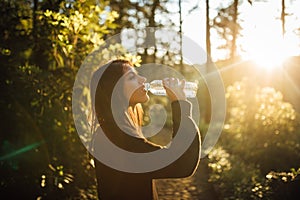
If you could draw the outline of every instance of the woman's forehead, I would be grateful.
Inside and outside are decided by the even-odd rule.
[[[128,64],[125,64],[123,67],[124,74],[126,74],[130,72],[132,72],[137,73],[136,69],[132,66]]]

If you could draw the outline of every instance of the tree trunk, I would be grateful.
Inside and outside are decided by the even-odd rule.
[[[237,31],[237,24],[238,8],[238,0],[234,0],[233,7],[233,12],[234,10],[233,17],[233,23],[232,38],[231,53],[230,58],[233,59],[236,57],[236,47]]]
[[[210,25],[209,10],[209,0],[206,0],[206,47],[207,57],[211,56],[211,48],[210,33]],[[208,58],[207,60],[209,60]]]
[[[282,29],[282,35],[284,38],[286,30],[285,29],[285,14],[286,16],[285,9],[285,0],[282,0],[282,6],[281,15]]]
[[[206,51],[207,55],[206,66],[206,74],[208,74],[212,71],[211,68],[212,64],[211,57],[211,48],[210,31],[210,25],[209,10],[210,6],[209,5],[209,0],[206,0]],[[209,123],[211,116],[211,109],[210,95],[208,91],[207,90],[205,97],[206,106],[205,109],[205,122],[208,123]]]
[[[179,29],[180,45],[180,68],[182,72],[183,70],[183,61],[182,46],[182,22],[183,24],[182,17],[182,11],[181,4],[181,0],[178,1],[179,11]]]

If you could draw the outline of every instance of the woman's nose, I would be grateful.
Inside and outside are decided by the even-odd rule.
[[[145,83],[147,79],[145,77],[141,76],[139,77],[140,83]]]

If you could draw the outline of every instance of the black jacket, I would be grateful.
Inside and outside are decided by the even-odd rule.
[[[124,200],[128,199],[133,200],[149,200],[158,199],[158,198],[155,186],[152,180],[162,178],[181,178],[191,176],[197,168],[200,158],[200,150],[201,146],[199,130],[191,117],[191,104],[187,101],[176,101],[172,103],[173,135],[174,139],[177,133],[177,132],[182,130],[181,138],[175,143],[172,142],[168,148],[153,144],[142,138],[131,137],[116,126],[110,127],[110,132],[104,131],[106,136],[116,145],[124,150],[139,153],[145,153],[159,150],[164,151],[172,156],[178,154],[178,149],[175,148],[175,144],[180,147],[185,145],[184,140],[190,138],[191,143],[181,155],[179,154],[177,159],[166,166],[160,169],[154,171],[141,173],[127,172],[120,171],[112,168],[95,159],[97,183],[98,183],[98,195],[100,200]],[[121,161],[125,163],[132,161],[124,159]],[[123,159],[121,158],[115,158],[118,156],[111,155],[113,159]],[[150,161],[145,159],[145,163]],[[95,146],[95,150],[97,151],[97,146]],[[159,160],[155,160],[154,162],[159,162]]]

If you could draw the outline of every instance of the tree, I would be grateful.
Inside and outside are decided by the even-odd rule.
[[[286,31],[285,28],[285,15],[286,17],[285,8],[285,0],[282,0],[281,3],[281,16],[282,30],[282,36],[284,37]]]
[[[211,28],[210,21],[210,11],[209,0],[206,0],[206,47],[207,57],[207,61],[210,60],[211,52],[211,43],[210,28]]]
[[[295,111],[290,103],[284,101],[281,93],[273,88],[259,86],[249,79],[246,78],[227,87],[226,94],[228,111],[223,133],[219,142],[219,146],[212,151],[209,155],[210,181],[217,187],[220,198],[237,199],[273,199],[282,198],[291,193],[296,194],[295,190],[296,178],[298,174],[296,169],[300,166],[299,159],[299,114]],[[295,178],[295,182],[291,182],[288,186],[283,186],[276,178],[285,176],[287,181]],[[275,173],[292,170],[292,173]]]
[[[180,18],[178,13],[180,12],[179,5],[180,1],[153,0],[155,1],[122,1],[122,9],[119,5],[120,1],[116,0],[110,2],[111,9],[116,11],[120,14],[116,21],[119,25],[118,29],[112,33],[116,34],[122,32],[122,30],[131,29],[126,37],[136,37],[136,45],[138,48],[138,53],[142,58],[143,62],[147,63],[152,62],[173,65],[180,65],[181,60],[180,55],[180,34],[176,35],[173,40],[173,44],[178,43],[178,48],[168,52],[168,42],[164,42],[160,37],[149,29],[145,30],[145,27],[155,27],[156,30],[171,29],[180,31]],[[125,34],[126,30],[122,33]]]
[[[238,0],[234,0],[231,4],[224,8],[221,8],[218,12],[217,16],[213,19],[214,28],[216,29],[218,33],[224,41],[219,47],[220,49],[224,49],[226,52],[227,58],[233,59],[237,56],[236,53],[237,49],[236,42],[238,36],[241,29],[241,27],[238,22]]]
[[[6,116],[1,116],[1,157],[1,171],[6,175],[1,177],[1,192],[6,194],[13,198],[68,198],[72,195],[81,199],[85,198],[90,199],[95,198],[95,183],[92,167],[86,150],[79,139],[74,126],[71,108],[71,97],[75,75],[84,57],[100,44],[102,39],[115,26],[113,22],[117,13],[108,12],[104,9],[107,4],[101,1],[99,5],[92,1],[36,1],[32,2],[16,1],[2,1],[0,10],[4,17],[0,20],[1,34],[1,59],[3,64],[1,76],[1,85],[4,97],[1,102],[1,109]],[[19,188],[26,188],[24,191]]]
[[[238,33],[237,26],[233,26],[232,29],[232,40],[231,51],[230,51],[231,53],[230,57],[233,58],[237,57],[236,56],[237,46],[236,47],[237,33]],[[233,5],[233,24],[237,24],[238,12],[238,0],[234,0]]]

